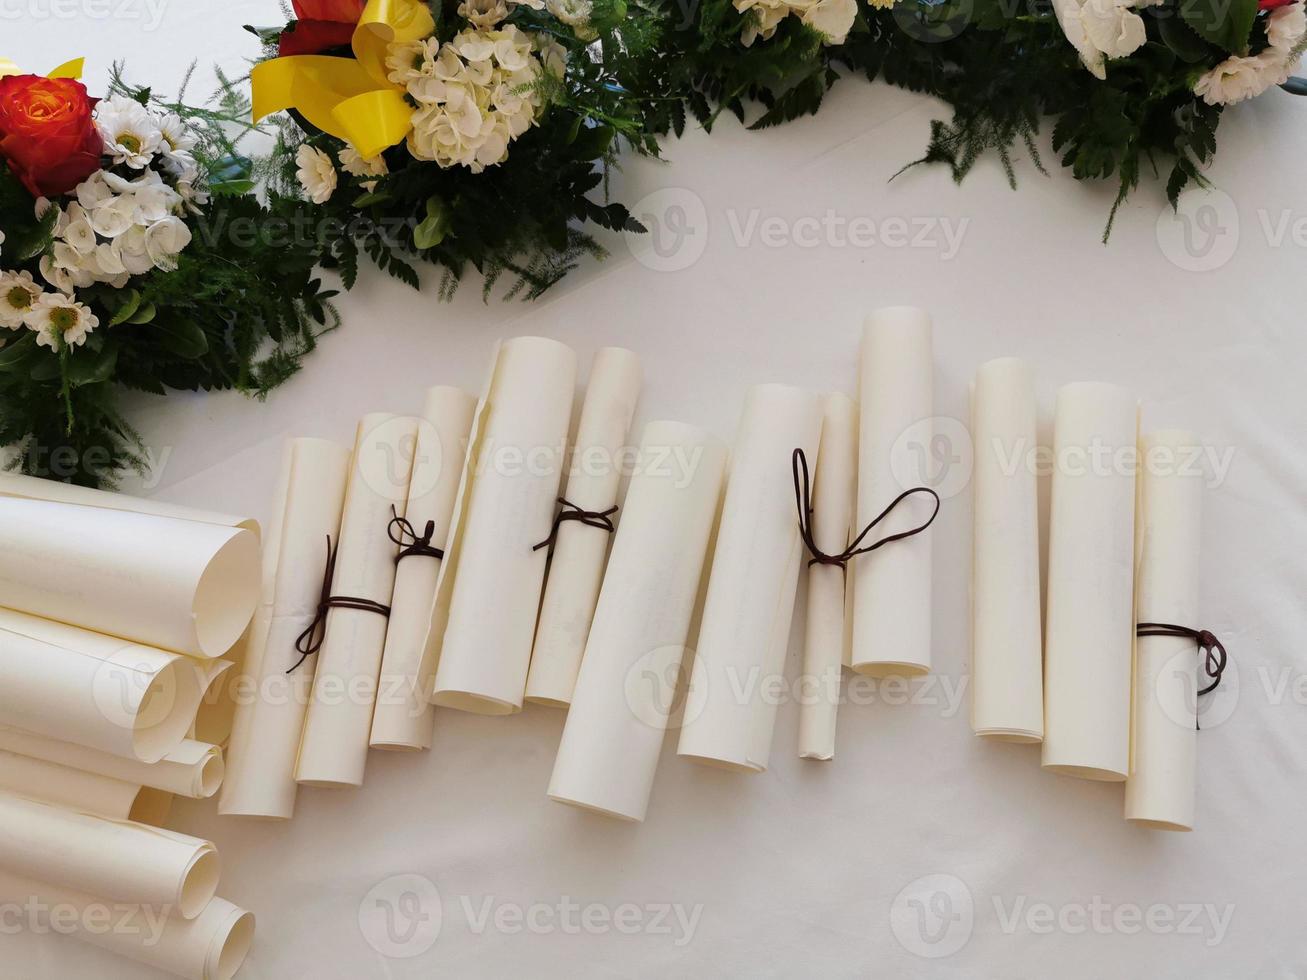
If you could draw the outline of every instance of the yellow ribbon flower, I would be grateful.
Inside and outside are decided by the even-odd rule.
[[[427,5],[419,0],[368,0],[351,40],[354,59],[320,55],[294,55],[258,63],[251,72],[253,115],[255,123],[272,113],[294,108],[316,127],[351,144],[362,157],[370,158],[404,139],[411,129],[412,108],[405,99],[405,88],[387,80],[386,53],[391,43],[422,40],[434,34],[435,24]]]

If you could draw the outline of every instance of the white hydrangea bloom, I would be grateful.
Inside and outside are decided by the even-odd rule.
[[[347,145],[339,154],[340,167],[350,175],[360,177],[376,177],[388,174],[388,165],[381,154],[368,158],[363,158],[353,146]]]
[[[466,29],[438,48],[425,47],[422,66],[413,69],[405,86],[409,94],[418,104],[407,146],[416,159],[435,161],[441,167],[466,166],[475,173],[505,160],[511,142],[532,127],[543,99],[537,85],[545,68],[530,36],[510,24],[494,29]]]
[[[98,319],[89,308],[76,301],[74,297],[58,293],[44,293],[36,302],[28,321],[28,326],[37,332],[37,343],[57,350],[59,339],[67,346],[77,346],[85,342],[87,335],[98,326]]]

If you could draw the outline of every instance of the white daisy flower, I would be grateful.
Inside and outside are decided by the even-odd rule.
[[[35,283],[30,272],[0,272],[0,325],[11,330],[18,329],[24,326],[36,303],[43,294],[41,287]]]
[[[125,164],[138,170],[147,167],[162,142],[162,135],[153,114],[135,100],[121,96],[114,96],[99,102],[96,111],[96,124],[104,143],[105,153],[112,156],[115,164]]]
[[[37,343],[55,350],[59,350],[59,342],[71,347],[84,343],[87,335],[98,326],[98,319],[88,308],[71,297],[58,293],[44,293],[36,302],[28,321],[29,327],[37,332]]]
[[[303,143],[296,153],[297,178],[311,201],[316,204],[324,204],[336,190],[338,176],[329,154]]]

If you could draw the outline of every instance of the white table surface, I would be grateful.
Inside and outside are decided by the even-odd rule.
[[[619,236],[607,261],[587,264],[535,305],[482,303],[476,281],[446,305],[370,271],[339,305],[346,325],[325,339],[300,375],[262,404],[232,394],[132,399],[132,417],[166,464],[147,491],[168,500],[267,517],[282,440],[297,434],[350,440],[356,418],[369,410],[416,411],[429,384],[479,385],[495,339],[532,332],[573,344],[585,365],[599,346],[625,345],[642,356],[647,382],[636,422],[677,417],[732,437],[746,387],[761,380],[852,390],[860,318],[875,305],[922,304],[935,314],[938,414],[966,420],[969,381],[981,360],[1013,353],[1036,363],[1045,425],[1055,387],[1070,380],[1111,379],[1139,392],[1146,426],[1182,425],[1234,456],[1227,477],[1205,497],[1203,622],[1223,635],[1234,661],[1200,738],[1198,830],[1183,836],[1140,831],[1122,821],[1122,787],[1042,774],[1036,748],[981,743],[968,729],[970,493],[949,497],[935,530],[935,676],[912,684],[912,697],[886,686],[841,711],[836,760],[825,765],[796,758],[797,706],[781,707],[771,771],[747,778],[679,761],[668,740],[646,824],[624,825],[549,802],[544,794],[564,715],[538,706],[505,720],[440,711],[434,750],[422,755],[373,754],[361,791],[302,790],[294,822],[274,826],[216,817],[212,802],[178,801],[171,826],[216,841],[225,863],[221,894],[257,913],[257,938],[244,978],[391,978],[497,976],[1305,977],[1307,969],[1301,846],[1307,735],[1306,624],[1307,346],[1300,301],[1307,244],[1292,223],[1307,221],[1307,103],[1277,92],[1227,113],[1212,179],[1223,196],[1193,203],[1197,246],[1187,252],[1157,184],[1146,184],[1121,211],[1110,246],[1098,242],[1112,191],[1019,164],[1021,190],[1012,193],[990,159],[959,189],[939,167],[887,178],[923,149],[937,103],[883,86],[845,81],[818,116],[756,135],[731,122],[666,145],[667,164],[631,160],[613,187],[627,203],[671,187],[653,206],[687,206],[691,232],[667,261],[639,261]],[[166,3],[153,30],[143,0],[102,21],[89,0],[58,20],[44,1],[7,5],[4,51],[37,71],[85,53],[90,83],[102,82],[111,58],[130,58],[132,76],[166,91],[195,55],[238,73],[256,45],[239,25],[276,23],[275,2]],[[0,977],[152,977],[151,972],[66,939],[23,934],[4,936]],[[361,903],[411,890],[401,875],[421,875],[438,889],[441,931],[428,949],[420,929],[400,958],[385,958],[358,924]],[[799,241],[825,215],[869,219],[891,242]],[[932,247],[895,246],[895,220],[936,219]],[[965,229],[955,255],[939,245],[940,220]],[[747,235],[753,211],[786,234]]]

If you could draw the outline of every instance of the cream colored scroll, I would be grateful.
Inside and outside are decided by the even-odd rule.
[[[227,772],[219,802],[219,814],[282,819],[292,817],[296,796],[295,767],[316,665],[314,656],[301,660],[295,641],[313,620],[320,600],[328,540],[337,541],[351,455],[347,449],[325,440],[298,438],[286,442],[271,524],[265,537],[261,599],[237,689],[238,701],[227,758]]]
[[[1037,484],[1037,415],[1033,371],[1028,363],[1014,357],[988,361],[978,369],[973,391],[974,499],[972,723],[974,734],[1002,741],[1040,742],[1044,731],[1041,610]]]
[[[260,526],[252,519],[173,504],[149,498],[142,498],[120,493],[94,489],[15,473],[0,473],[0,497],[16,497],[99,508],[116,511],[246,529],[258,535]]]
[[[809,460],[816,458],[822,422],[822,403],[817,394],[782,385],[758,385],[749,390],[730,470],[711,568],[678,753],[693,760],[741,771],[761,772],[767,767],[794,605],[798,576],[806,552],[800,537],[792,471],[792,450],[801,448]]]
[[[179,746],[187,733],[199,703],[201,670],[197,661],[168,652],[0,608],[0,717],[7,726],[152,764]]]
[[[1131,761],[1125,796],[1125,818],[1152,829],[1188,831],[1194,826],[1197,740],[1196,692],[1199,688],[1200,655],[1193,639],[1162,636],[1139,636],[1136,640]],[[1201,626],[1198,606],[1203,478],[1202,468],[1191,465],[1192,453],[1200,444],[1191,432],[1168,430],[1150,434],[1142,440],[1138,514],[1137,545],[1136,621],[1195,627]]]
[[[5,793],[115,820],[133,819],[133,812],[141,787],[107,777],[0,750],[0,793]]]
[[[149,764],[10,728],[0,727],[0,750],[42,760],[127,783],[145,786],[196,799],[207,798],[215,794],[223,779],[225,767],[222,752],[217,746],[186,739],[156,763]]]
[[[1133,629],[1133,571],[1137,402],[1124,388],[1104,383],[1074,383],[1059,389],[1056,406],[1049,548],[1045,656],[1045,731],[1041,761],[1046,770],[1084,778],[1115,781],[1125,779],[1128,770]]]
[[[550,798],[622,819],[644,820],[670,713],[674,710],[678,678],[719,499],[726,458],[725,447],[699,428],[674,422],[654,422],[646,427],[615,540],[548,791]],[[662,460],[682,461],[668,467]]]
[[[0,901],[7,906],[33,910],[36,918],[31,927],[59,932],[187,980],[233,980],[249,950],[254,931],[254,917],[248,912],[215,896],[193,920],[165,914],[162,910],[129,902],[113,902],[78,891],[16,875],[0,869]],[[58,930],[54,930],[46,917],[54,909],[61,910]]]
[[[317,666],[296,768],[297,782],[319,786],[361,786],[369,747],[372,716],[388,623],[387,617],[371,610],[335,606],[327,612],[323,644],[316,655]],[[341,521],[332,595],[390,605],[399,549],[388,532],[393,513],[403,514],[415,451],[417,419],[376,413],[365,416],[359,425]]]
[[[553,546],[525,692],[526,700],[559,707],[569,705],[598,598],[610,541],[608,532],[576,522],[562,522]],[[612,346],[598,351],[590,373],[563,497],[578,509],[600,514],[618,503],[622,455],[628,439],[641,384],[640,362],[633,352]]]
[[[199,914],[213,896],[218,882],[220,867],[216,849],[207,841],[139,824],[112,820],[6,794],[0,794],[0,866],[11,872],[112,899],[162,906],[190,920]]]
[[[846,632],[846,571],[837,565],[813,564],[807,568],[808,585],[803,670],[800,686],[799,756],[806,759],[829,760],[834,758],[837,711],[840,699]],[[812,487],[812,531],[819,550],[831,556],[843,553],[850,539],[856,496],[857,470],[857,404],[843,393],[833,393],[825,399],[823,422]]]
[[[379,749],[412,750],[430,748],[433,732],[433,713],[429,697],[435,666],[425,660],[425,641],[441,563],[436,556],[413,554],[402,559],[397,565],[390,616],[371,731],[371,746]],[[441,550],[447,538],[477,399],[462,389],[442,386],[429,389],[419,429],[405,516],[415,535],[425,536],[429,525],[431,546]]]
[[[922,462],[930,453],[933,429],[933,361],[930,317],[925,311],[907,306],[877,309],[866,318],[861,351],[858,500],[855,526],[863,529],[904,491],[928,483]],[[924,674],[931,670],[932,533],[928,530],[854,561],[856,565],[851,663],[853,670],[873,676]],[[922,493],[901,501],[892,518],[894,530],[919,525],[929,518],[934,506]]]
[[[248,624],[257,601],[258,536],[250,530],[26,498],[0,497],[0,538],[6,545],[0,552],[0,605],[165,649],[202,657],[219,657],[236,644]]]
[[[479,404],[440,577],[427,644],[437,663],[432,698],[433,704],[495,716],[516,712],[522,706],[545,570],[546,550],[533,547],[549,536],[559,491],[576,379],[576,355],[567,346],[545,338],[521,337],[502,343],[495,355],[485,394]]]
[[[233,660],[221,659],[202,662],[196,667],[200,672],[201,696],[195,719],[188,733],[190,739],[219,745],[226,743],[230,737],[236,707],[234,679],[239,675]]]

